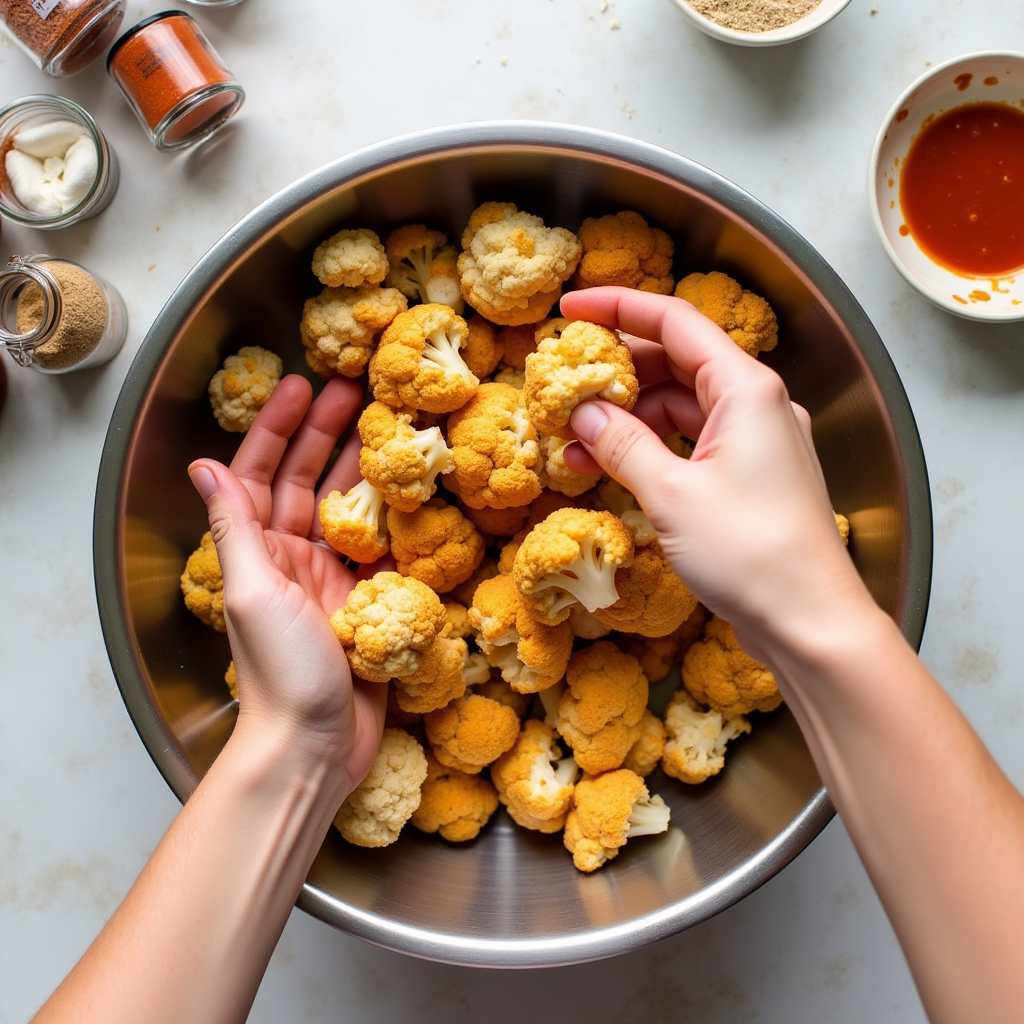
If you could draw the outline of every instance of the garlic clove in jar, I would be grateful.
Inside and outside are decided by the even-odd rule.
[[[14,194],[25,207],[42,216],[57,216],[74,208],[85,197],[96,178],[99,158],[96,146],[83,127],[72,122],[59,120],[23,129],[15,135],[5,160],[5,169]]]
[[[63,213],[78,205],[86,195],[97,177],[98,169],[98,155],[96,147],[90,138],[84,135],[71,144],[64,155],[62,178],[58,191]]]
[[[7,154],[5,160],[5,171],[12,190],[19,202],[34,213],[44,216],[58,216],[62,211],[61,203],[55,192],[53,183],[46,180],[42,161],[12,148]]]
[[[18,131],[13,140],[13,145],[17,150],[42,160],[47,157],[58,156],[62,157],[75,142],[86,135],[85,129],[79,124],[66,120],[54,120],[43,124],[26,127]]]

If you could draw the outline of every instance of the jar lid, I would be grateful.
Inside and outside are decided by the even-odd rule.
[[[111,64],[117,53],[126,42],[139,31],[151,24],[170,17],[180,16],[194,22],[192,16],[185,11],[177,10],[167,10],[150,16],[144,19],[122,34],[113,44],[106,58],[106,68],[109,73]]]

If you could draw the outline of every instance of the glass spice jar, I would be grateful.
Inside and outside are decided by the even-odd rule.
[[[244,101],[244,91],[223,63],[194,19],[182,11],[167,11],[143,20],[119,38],[107,56],[107,70],[119,86],[157,149],[162,152],[174,151],[194,144],[212,135],[232,117]]]
[[[127,332],[127,314],[121,297],[113,287],[75,262],[40,254],[23,257],[15,256],[0,273],[0,346],[5,347],[18,365],[49,374],[58,374],[101,364],[112,358],[121,348]]]
[[[0,22],[18,45],[45,74],[54,77],[66,77],[79,72],[105,52],[121,26],[125,8],[124,0],[0,0]]]
[[[19,223],[45,230],[62,228],[97,215],[109,204],[117,189],[119,174],[116,156],[93,118],[82,108],[70,100],[55,95],[35,95],[26,97],[0,109],[0,213]]]

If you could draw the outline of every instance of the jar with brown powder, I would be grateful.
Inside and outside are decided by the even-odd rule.
[[[0,346],[5,347],[18,365],[49,374],[57,374],[98,365],[112,358],[122,346],[127,332],[127,316],[122,299],[113,287],[75,262],[38,254],[24,257],[15,256],[0,273]]]

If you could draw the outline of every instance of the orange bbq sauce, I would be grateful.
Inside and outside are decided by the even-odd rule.
[[[918,246],[935,262],[962,275],[995,278],[1024,268],[1024,112],[1002,103],[980,102],[962,105],[926,122],[911,144],[900,174],[899,202],[906,225]]]

